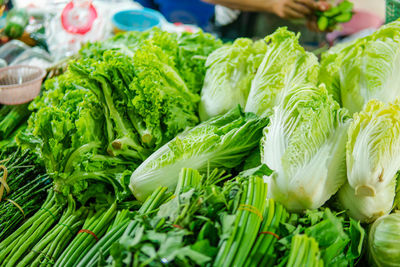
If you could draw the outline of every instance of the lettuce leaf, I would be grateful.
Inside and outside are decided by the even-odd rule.
[[[136,198],[142,201],[159,186],[164,186],[173,191],[178,181],[179,173],[182,168],[188,167],[197,169],[201,172],[205,171],[209,168],[233,168],[239,165],[259,143],[262,134],[262,130],[269,122],[268,118],[260,119],[256,115],[249,113],[243,113],[239,107],[238,107],[225,114],[211,119],[179,135],[159,149],[147,158],[132,174],[129,187]]]

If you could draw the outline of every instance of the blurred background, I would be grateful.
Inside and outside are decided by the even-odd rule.
[[[27,63],[49,67],[76,53],[84,42],[101,40],[119,32],[135,30],[143,31],[155,26],[171,32],[194,32],[200,30],[210,32],[225,41],[231,41],[238,37],[261,38],[273,32],[277,27],[286,26],[291,30],[302,33],[300,40],[306,49],[317,52],[335,44],[370,34],[384,23],[398,18],[399,0],[362,0],[340,1],[290,0],[266,0],[262,7],[257,0],[179,0],[139,0],[135,1],[125,0],[104,1],[96,0],[74,0],[70,1],[56,0],[0,0],[1,5],[0,32],[0,66]],[[352,6],[343,7],[338,6],[343,2],[351,2]],[[334,7],[337,12],[333,14]]]

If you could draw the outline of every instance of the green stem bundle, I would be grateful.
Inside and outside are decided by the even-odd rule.
[[[68,244],[83,223],[87,213],[86,207],[76,210],[76,205],[71,195],[68,195],[68,206],[58,223],[42,238],[18,264],[17,267],[32,266],[53,266],[59,256]]]
[[[242,192],[239,206],[236,211],[236,217],[231,235],[228,239],[222,241],[220,245],[220,249],[214,262],[214,266],[243,266],[245,261],[249,254],[253,244],[257,237],[260,226],[263,220],[261,211],[265,209],[264,208],[267,190],[267,186],[261,177],[257,176],[251,176],[242,181]]]
[[[12,234],[0,243],[0,261],[3,265],[1,266],[12,267],[16,266],[17,262],[22,259],[23,256],[27,254],[32,247],[43,237],[54,224],[54,223],[58,221],[63,208],[62,206],[56,203],[56,193],[50,190],[47,199],[38,212],[36,213]]]
[[[100,258],[104,258],[108,257],[112,245],[119,240],[122,236],[127,235],[132,235],[135,231],[139,221],[135,220],[128,221],[123,219],[119,224],[112,228],[104,237],[99,240],[96,245],[89,250],[86,254],[79,262],[77,266],[83,267],[96,266]],[[170,197],[170,193],[166,193],[167,188],[163,187],[159,187],[158,189],[154,191],[150,197],[146,200],[138,211],[138,215],[145,215],[156,211],[162,203],[163,203]]]
[[[94,246],[98,239],[102,237],[106,232],[109,226],[115,218],[117,204],[115,202],[107,211],[101,210],[91,214],[90,213],[83,226],[83,229],[79,231],[77,235],[64,251],[55,264],[55,266],[73,266],[82,259],[89,250]]]

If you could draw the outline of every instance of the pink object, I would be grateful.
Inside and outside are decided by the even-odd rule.
[[[42,81],[46,73],[43,69],[37,67],[25,65],[20,65],[8,67],[0,68],[0,103],[8,105],[14,105],[26,103],[30,101],[36,97],[40,92]]]
[[[366,29],[378,29],[384,22],[384,20],[378,16],[370,12],[359,10],[355,10],[352,19],[348,22],[341,25],[342,29],[338,31],[334,31],[326,35],[329,42],[333,42],[337,37],[342,36],[348,36],[356,33]]]
[[[75,0],[67,4],[64,8],[61,15],[61,22],[63,27],[67,32],[75,34],[81,34],[81,35],[85,34],[91,30],[92,26],[98,15],[96,10],[90,1],[81,0],[77,1]]]

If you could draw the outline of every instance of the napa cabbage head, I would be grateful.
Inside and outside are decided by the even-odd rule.
[[[282,93],[295,86],[309,83],[316,84],[318,80],[319,64],[315,55],[305,51],[303,47],[299,44],[299,34],[296,35],[285,28],[279,28],[276,32],[266,37],[265,40],[268,45],[266,53],[262,61],[252,82],[245,109],[246,112],[252,112],[260,116],[267,116],[271,114],[274,106],[279,103],[281,98],[286,93]]]
[[[341,104],[348,109],[351,114],[361,111],[365,103],[372,99],[377,99],[384,102],[392,102],[400,93],[400,57],[400,20],[386,25],[371,35],[343,45],[333,48],[322,56],[320,77],[320,81],[326,84],[330,91]]]
[[[346,110],[340,108],[338,103],[328,93],[324,86],[315,87],[312,83],[292,89],[275,108],[270,124],[265,128],[262,143],[262,162],[274,171],[272,175],[266,178],[269,185],[269,197],[279,200],[288,210],[297,212],[307,209],[315,209],[323,205],[340,187],[346,181],[345,154],[346,135],[349,122]]]
[[[223,115],[215,117],[179,135],[156,151],[141,164],[132,174],[129,187],[136,198],[141,201],[145,200],[157,187],[162,186],[168,187],[171,192],[175,189],[181,169],[190,167],[203,172],[210,168],[225,168],[230,169],[239,165],[259,143],[262,136],[262,131],[269,121],[267,118],[260,118],[254,114],[250,113],[243,113],[239,107],[237,107]]]
[[[205,120],[211,117],[225,113],[240,104],[244,109],[252,81],[266,51],[266,44],[263,39],[255,42],[247,38],[237,38],[233,44],[228,44],[216,50],[208,56],[206,63],[207,70],[201,94],[201,101],[199,107],[199,113],[201,120]]]
[[[384,267],[400,267],[400,231],[399,233],[400,225],[400,212],[387,215],[380,218],[374,222],[369,233],[368,244],[368,252],[370,264],[373,266]]]
[[[385,190],[380,191],[374,196],[362,196],[356,195],[354,188],[351,187],[347,181],[340,189],[337,195],[338,200],[342,208],[346,210],[349,216],[364,223],[369,223],[373,222],[378,218],[386,214],[389,214],[392,209],[394,201],[395,190],[394,190],[396,183],[394,182],[386,186]]]
[[[377,100],[370,100],[361,112],[354,114],[352,123],[349,128],[346,149],[347,175],[350,186],[354,188],[356,196],[375,196],[378,192],[383,191],[397,178],[397,172],[400,168],[400,101],[386,104]]]

